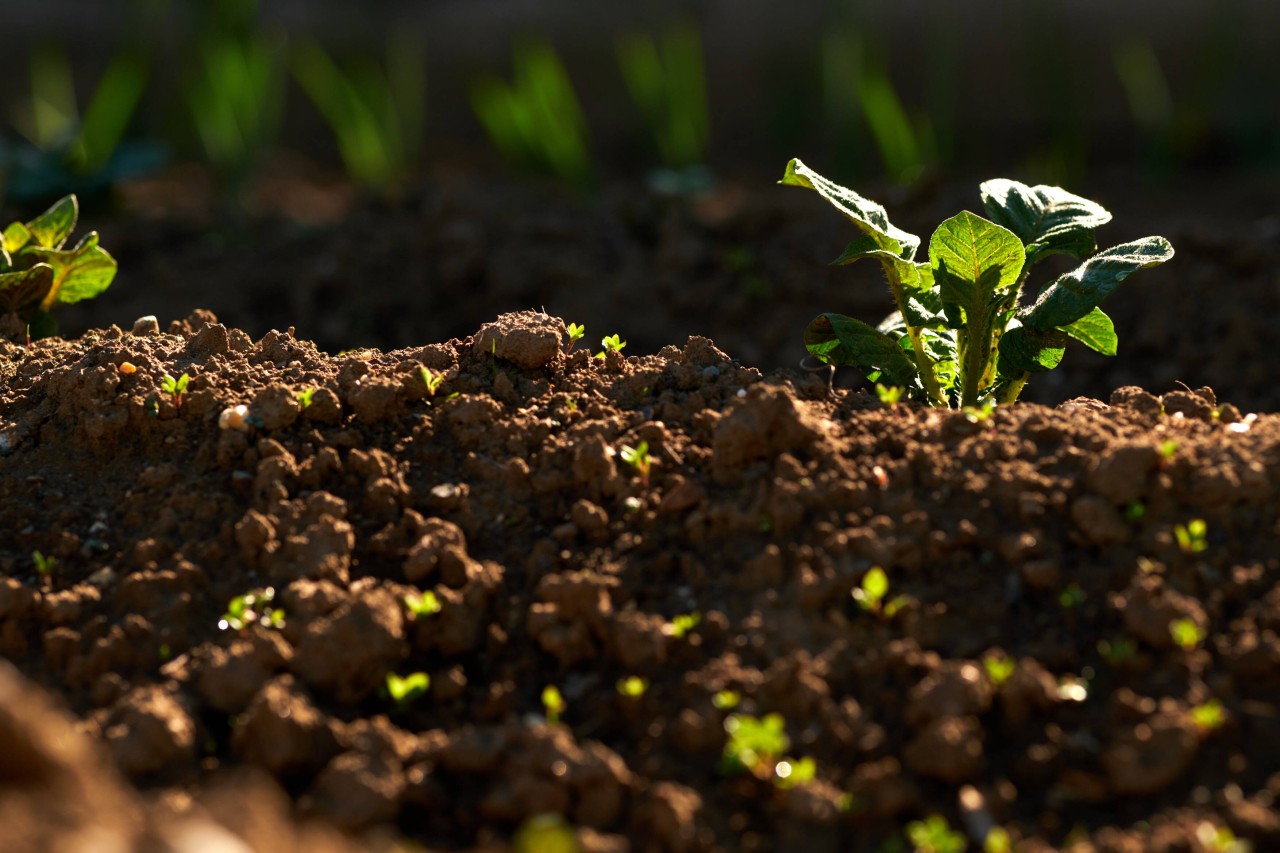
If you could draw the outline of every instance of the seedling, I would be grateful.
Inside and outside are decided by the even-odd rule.
[[[235,597],[229,603],[226,611],[218,623],[218,629],[223,630],[239,631],[255,623],[276,629],[283,627],[285,616],[283,609],[272,606],[275,596],[275,591],[273,587],[259,588]]]
[[[1181,551],[1188,554],[1200,553],[1206,550],[1208,546],[1206,538],[1207,532],[1207,524],[1203,519],[1197,518],[1189,521],[1186,525],[1180,524],[1174,524],[1174,536]]]
[[[574,323],[570,323],[567,328],[568,340],[565,350],[566,355],[571,351],[575,343],[583,338],[585,334],[585,326]]]
[[[0,234],[0,310],[27,323],[29,337],[33,330],[37,338],[51,334],[57,329],[51,313],[58,306],[92,298],[108,288],[116,273],[117,262],[100,246],[98,232],[89,232],[72,248],[63,248],[77,221],[79,209],[76,196],[70,195],[60,200],[33,221],[10,223]]]
[[[622,446],[619,453],[622,460],[633,468],[640,477],[643,485],[647,488],[649,485],[651,468],[656,463],[649,451],[649,447],[646,441],[639,441],[635,447],[627,445]]]
[[[1146,506],[1142,501],[1136,499],[1127,504],[1124,515],[1127,521],[1134,522],[1139,521],[1146,516]]]
[[[1190,618],[1183,618],[1172,621],[1169,625],[1170,634],[1175,644],[1186,651],[1192,651],[1205,639],[1207,631]]]
[[[677,615],[670,622],[663,626],[662,632],[666,635],[681,640],[687,633],[695,628],[700,624],[701,618],[700,612],[694,612]]]
[[[995,826],[988,831],[983,841],[983,853],[1009,853],[1013,850],[1012,841],[1008,832],[1003,827]]]
[[[544,707],[545,718],[548,724],[554,725],[560,723],[560,718],[567,706],[559,689],[553,685],[547,685],[541,693],[541,700]]]
[[[644,695],[648,688],[649,684],[649,680],[639,676],[630,676],[618,679],[616,687],[619,694],[625,697],[632,698],[638,698]]]
[[[1220,701],[1216,699],[1212,699],[1207,702],[1199,705],[1193,706],[1190,711],[1192,719],[1197,728],[1204,732],[1214,731],[1222,727],[1226,721],[1226,713]]]
[[[719,691],[712,696],[712,703],[715,708],[719,710],[731,710],[739,705],[741,700],[741,696],[737,691],[725,689]]]
[[[907,837],[917,853],[964,853],[967,843],[964,834],[951,828],[948,822],[942,815],[933,814],[921,821],[909,822],[906,828]]]
[[[32,552],[32,559],[38,574],[42,577],[47,576],[51,574],[56,563],[55,558],[44,555],[41,551],[37,550]]]
[[[188,374],[184,373],[176,379],[170,375],[166,374],[161,377],[161,385],[162,391],[172,397],[175,407],[181,409],[183,397],[187,389],[189,382],[189,378]]]
[[[834,263],[840,265],[867,257],[881,262],[897,309],[877,328],[841,314],[821,313],[805,330],[805,345],[812,356],[828,364],[856,366],[870,378],[901,386],[914,399],[930,405],[957,408],[979,406],[987,399],[1003,405],[1014,402],[1031,375],[1059,365],[1070,337],[1105,355],[1115,355],[1118,340],[1112,322],[1097,305],[1134,272],[1168,261],[1174,251],[1165,238],[1151,236],[1095,253],[1094,230],[1112,218],[1102,206],[1053,186],[1027,186],[1007,179],[990,180],[980,185],[988,220],[965,210],[942,223],[929,240],[928,261],[914,261],[922,240],[893,226],[881,206],[823,178],[798,160],[791,160],[780,183],[813,189],[850,219],[861,233]],[[1043,286],[1034,304],[1023,307],[1020,300],[1033,265],[1060,252],[1080,259],[1083,263]]]
[[[429,616],[441,612],[442,606],[438,597],[434,592],[428,590],[418,594],[410,594],[405,596],[403,600],[411,619]]]
[[[428,396],[434,397],[444,380],[444,374],[435,372],[428,367],[422,366],[419,370],[420,375],[426,388]]]
[[[308,408],[312,405],[316,387],[309,387],[298,392],[297,396],[297,400],[300,410],[304,410]]]
[[[896,408],[904,393],[903,388],[899,386],[886,386],[881,383],[875,383],[875,390],[878,398],[883,405],[890,408]]]
[[[987,654],[982,660],[984,668],[993,684],[998,687],[1007,681],[1016,669],[1016,661],[1006,656],[998,654]]]
[[[627,345],[626,341],[622,341],[618,333],[602,338],[602,345],[603,349],[595,355],[595,358],[602,359],[606,357],[607,352],[612,351],[621,352]]]
[[[561,815],[548,813],[530,817],[522,824],[513,837],[512,846],[514,853],[581,853],[582,849],[574,830]]]
[[[889,588],[889,582],[886,573],[879,567],[873,567],[864,574],[861,584],[852,590],[851,595],[862,609],[883,618],[890,619],[910,600],[907,596],[898,596],[889,601],[885,601]]]
[[[1086,594],[1077,582],[1071,582],[1059,595],[1058,600],[1060,605],[1065,609],[1073,609],[1081,605],[1086,599]]]
[[[1165,463],[1172,459],[1179,449],[1179,443],[1175,440],[1171,439],[1167,439],[1160,444],[1158,450],[1159,454]]]
[[[777,762],[774,769],[775,778],[774,783],[777,787],[785,789],[803,785],[813,780],[816,774],[816,763],[812,757],[806,757],[801,759],[785,759]]]
[[[386,674],[385,687],[387,695],[399,706],[406,705],[427,692],[430,684],[430,679],[427,673],[419,671],[402,677],[390,672]]]
[[[731,714],[723,724],[728,737],[722,756],[721,769],[727,773],[749,772],[758,779],[771,781],[778,787],[792,787],[812,781],[816,767],[811,758],[797,759],[784,756],[790,745],[790,740],[785,731],[785,721],[780,714],[772,713],[759,718],[743,714]]]

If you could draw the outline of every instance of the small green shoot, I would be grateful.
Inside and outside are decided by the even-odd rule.
[[[722,759],[722,768],[731,773],[745,770],[762,779],[766,779],[773,775],[775,764],[790,747],[790,740],[785,730],[785,720],[780,714],[770,713],[761,718],[743,714],[732,714],[724,720],[724,728],[728,736]]]
[[[426,617],[438,613],[442,610],[442,606],[437,595],[429,590],[418,594],[407,594],[403,600],[411,619]]]
[[[966,850],[967,842],[963,833],[952,829],[943,815],[933,814],[921,821],[909,822],[906,828],[906,834],[916,853],[962,853]]]
[[[1146,505],[1141,501],[1136,499],[1128,503],[1124,513],[1126,520],[1133,522],[1139,521],[1145,517],[1146,513]]]
[[[738,706],[741,701],[741,695],[736,691],[728,689],[724,689],[715,693],[712,698],[712,703],[715,708],[719,710],[730,710]]]
[[[617,679],[616,688],[619,694],[625,697],[632,698],[638,698],[644,695],[649,686],[649,680],[639,676],[628,676],[628,677]]]
[[[514,835],[512,845],[513,853],[581,853],[582,849],[574,830],[559,814],[542,814],[531,817],[524,821]]]
[[[391,672],[387,673],[385,683],[386,694],[399,706],[406,705],[427,692],[430,684],[430,679],[427,673],[419,671],[403,677]]]
[[[1078,583],[1073,581],[1059,594],[1058,599],[1060,606],[1067,610],[1076,608],[1083,604],[1087,596]]]
[[[164,393],[168,394],[172,397],[175,407],[179,409],[182,407],[183,396],[187,390],[190,381],[188,374],[184,373],[176,379],[170,375],[164,374],[161,378],[161,388]]]
[[[907,596],[898,596],[886,602],[889,589],[889,581],[886,573],[879,567],[872,567],[864,575],[860,585],[851,591],[852,597],[863,610],[889,620],[910,600]]]
[[[226,611],[218,623],[218,629],[225,630],[240,631],[252,624],[261,624],[267,627],[277,629],[283,627],[285,618],[284,610],[272,606],[276,594],[273,586],[249,591],[232,599],[229,603]]]
[[[567,707],[566,703],[558,687],[548,684],[541,693],[541,700],[544,707],[545,718],[548,724],[554,725],[558,724]]]
[[[421,366],[419,369],[419,374],[423,382],[429,397],[434,397],[442,384],[445,378],[443,373],[434,372],[429,367]]]
[[[621,340],[619,334],[615,334],[604,337],[601,342],[603,349],[594,356],[598,359],[604,359],[609,351],[621,352],[626,346],[627,342]]]
[[[296,396],[300,411],[308,408],[312,405],[316,387],[309,387],[298,392]]]
[[[1180,550],[1187,554],[1201,553],[1207,549],[1207,525],[1204,519],[1197,518],[1189,520],[1186,525],[1180,524],[1174,524],[1174,535]]]
[[[1002,827],[996,825],[988,831],[983,841],[983,853],[1012,853],[1013,847],[1009,832]]]
[[[1190,711],[1192,719],[1197,728],[1203,732],[1215,731],[1225,725],[1227,717],[1225,709],[1219,700],[1212,699],[1207,702],[1192,707]]]
[[[565,355],[569,354],[573,348],[574,344],[585,336],[585,326],[571,322],[567,327],[568,341],[565,348]]]
[[[1193,619],[1183,618],[1172,621],[1169,625],[1170,634],[1175,644],[1186,651],[1191,651],[1197,648],[1207,635],[1206,630],[1196,623]]]
[[[636,471],[645,487],[649,486],[652,466],[656,463],[649,450],[649,444],[645,441],[639,441],[635,447],[623,445],[618,453],[622,460]]]
[[[883,207],[830,181],[793,159],[788,163],[781,184],[813,189],[845,215],[861,233],[834,263],[844,265],[865,257],[877,260],[885,272],[897,310],[877,328],[843,315],[825,312],[809,323],[803,338],[810,355],[825,363],[857,367],[873,380],[903,387],[911,398],[929,405],[961,409],[1014,402],[1031,375],[1057,367],[1071,338],[1105,355],[1115,355],[1118,340],[1112,322],[1097,305],[1134,272],[1163,263],[1174,255],[1168,240],[1153,235],[1096,253],[1095,229],[1112,219],[1110,213],[1096,203],[1051,186],[1030,187],[1004,178],[985,182],[980,188],[987,219],[964,210],[941,224],[928,241],[928,261],[914,260],[922,239],[892,226]],[[1082,263],[1040,287],[1039,299],[1024,308],[1022,296],[1031,268],[1043,258],[1064,252]]]
[[[985,670],[992,683],[998,687],[1005,683],[1012,675],[1016,668],[1016,661],[1008,656],[993,653],[983,657],[982,662]]]
[[[55,567],[56,561],[53,557],[44,555],[41,551],[37,550],[32,552],[32,559],[37,572],[42,578],[50,575]]]
[[[777,762],[774,769],[775,778],[774,783],[777,787],[785,789],[797,787],[812,781],[816,774],[816,763],[812,757],[806,757],[801,759],[784,759]]]
[[[681,639],[701,623],[701,614],[697,611],[678,615],[662,627],[662,632],[666,635],[676,639]]]
[[[896,408],[902,397],[904,392],[903,388],[899,386],[886,386],[881,383],[875,383],[875,390],[879,400],[882,404],[891,409]]]
[[[1168,439],[1159,444],[1158,451],[1163,462],[1168,462],[1175,456],[1179,448],[1179,444],[1176,440]]]

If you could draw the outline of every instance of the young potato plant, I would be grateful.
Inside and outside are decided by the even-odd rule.
[[[853,222],[860,234],[833,263],[841,266],[866,257],[880,261],[898,309],[876,327],[840,314],[822,313],[804,330],[805,345],[811,355],[828,364],[856,366],[872,380],[904,388],[911,398],[932,406],[964,408],[1013,403],[1032,374],[1056,368],[1064,356],[1066,341],[1071,337],[1105,355],[1115,355],[1118,340],[1111,320],[1097,305],[1135,271],[1168,261],[1175,254],[1168,241],[1155,235],[1096,252],[1095,229],[1111,220],[1111,214],[1096,203],[1051,186],[1029,186],[1007,179],[988,180],[979,187],[988,219],[963,210],[941,224],[929,240],[926,260],[915,260],[922,239],[893,226],[882,206],[826,179],[793,158],[779,183],[813,189]],[[1068,254],[1082,263],[1041,286],[1033,303],[1021,304],[1032,266],[1054,254]]]
[[[58,306],[94,297],[106,289],[116,275],[117,263],[99,244],[98,232],[87,233],[74,247],[66,248],[67,241],[78,220],[79,209],[76,195],[67,195],[32,221],[24,223],[15,221],[7,226],[0,235],[0,309],[26,323],[35,337],[48,336],[56,330],[51,312]]]

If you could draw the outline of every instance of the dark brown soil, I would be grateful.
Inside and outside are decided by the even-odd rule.
[[[229,832],[260,850],[340,850],[412,839],[432,849],[500,849],[535,814],[562,814],[586,851],[881,850],[925,817],[941,815],[978,850],[990,826],[1006,830],[1015,850],[1226,850],[1209,836],[1224,827],[1259,851],[1280,849],[1280,522],[1280,415],[1246,415],[1205,389],[1153,395],[1132,387],[1051,408],[1025,402],[982,418],[904,406],[888,410],[865,393],[829,389],[819,375],[747,368],[701,337],[638,358],[565,351],[565,321],[539,312],[503,316],[462,340],[385,352],[363,348],[332,356],[285,332],[251,335],[198,311],[160,335],[99,328],[73,340],[0,345],[0,652],[14,664],[0,675],[0,849],[229,849]],[[727,719],[781,714],[790,745],[746,769],[726,765]],[[232,598],[270,585],[284,624],[219,628]],[[865,610],[853,596],[874,566],[886,572],[893,609]],[[382,693],[387,674],[428,673],[428,692],[399,705]],[[780,760],[814,759],[815,779],[786,787],[775,775]],[[644,440],[657,460],[646,483],[619,455]],[[413,616],[404,598],[431,590],[440,612]],[[191,376],[181,404],[160,390],[161,375]],[[226,408],[248,406],[248,429],[219,428]],[[552,685],[566,706],[551,724],[541,697]],[[620,679],[647,679],[640,696],[623,695]],[[419,368],[445,375],[431,397]],[[682,634],[672,620],[693,612],[701,621]],[[53,560],[42,576],[33,553]]]

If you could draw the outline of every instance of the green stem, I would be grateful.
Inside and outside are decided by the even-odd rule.
[[[983,382],[988,364],[991,360],[989,320],[983,320],[982,325],[974,325],[971,317],[969,330],[962,330],[962,406],[976,406],[981,392],[985,386]]]
[[[907,322],[906,300],[903,285],[892,263],[882,260],[882,265],[892,293],[907,330],[920,378],[927,395],[934,405],[947,406],[946,400],[937,379],[934,362],[925,350],[920,327],[914,326]]]
[[[1022,390],[1029,378],[1030,374],[1024,371],[1018,378],[1010,379],[999,395],[998,401],[999,405],[1009,405],[1016,401]]]

